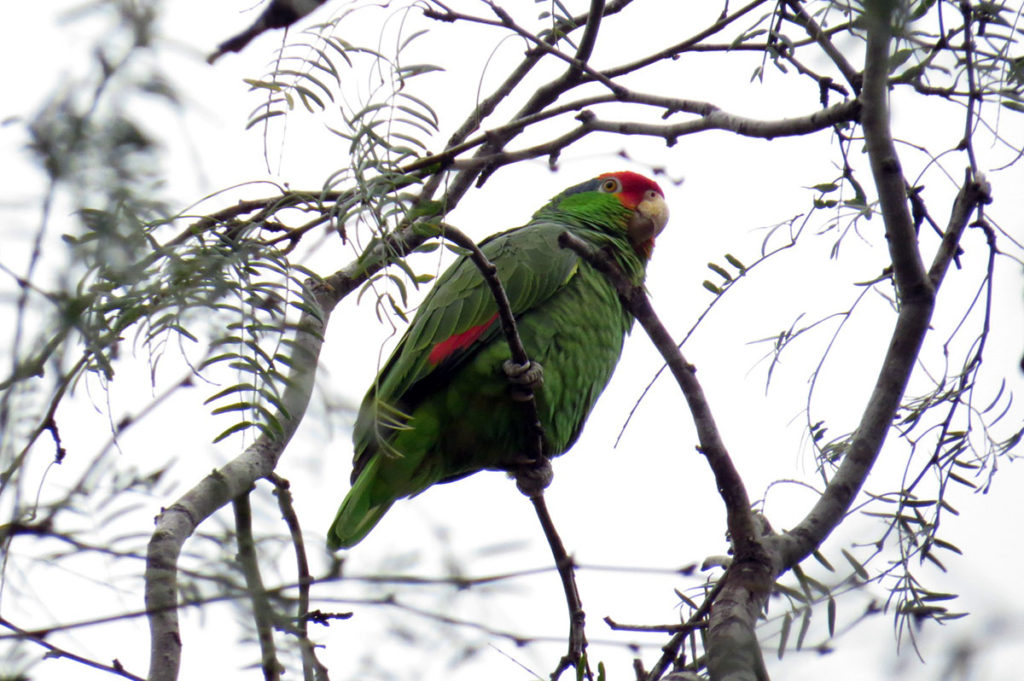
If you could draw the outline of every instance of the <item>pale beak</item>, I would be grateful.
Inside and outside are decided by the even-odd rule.
[[[662,232],[668,222],[669,212],[665,199],[656,192],[651,191],[636,207],[627,227],[627,233],[630,240],[635,246],[646,245]]]

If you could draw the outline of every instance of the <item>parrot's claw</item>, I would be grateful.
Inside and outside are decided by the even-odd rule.
[[[515,479],[517,487],[521,493],[531,498],[541,495],[546,488],[550,485],[553,479],[553,471],[549,460],[544,456],[539,461],[531,460],[524,464],[508,469],[509,474]]]
[[[508,358],[503,364],[503,370],[512,385],[511,394],[512,398],[517,401],[528,401],[543,385],[543,367],[538,361],[530,361],[525,364],[520,364]]]

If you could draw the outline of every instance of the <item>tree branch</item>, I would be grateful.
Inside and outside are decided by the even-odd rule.
[[[265,681],[279,681],[283,668],[278,660],[273,633],[275,626],[274,615],[259,569],[258,557],[252,532],[252,514],[249,496],[251,491],[234,498],[233,503],[238,550],[237,559],[244,576],[247,590],[252,607],[257,636],[261,654],[261,666]]]
[[[905,181],[891,132],[888,93],[889,59],[894,4],[888,0],[871,0],[865,4],[864,17],[868,27],[863,90],[860,98],[863,105],[861,119],[867,152],[878,195],[897,288],[902,302],[919,298],[928,304],[934,296],[934,291],[927,277],[917,244],[917,234],[909,207]]]
[[[663,138],[668,146],[673,146],[680,137],[712,129],[726,130],[744,136],[771,140],[778,137],[797,136],[832,128],[835,124],[856,119],[860,110],[860,102],[851,99],[805,116],[768,121],[745,118],[717,110],[712,110],[695,120],[663,125],[628,121],[604,121],[587,109],[577,116],[578,126],[560,136],[538,145],[515,151],[500,151],[486,156],[483,151],[466,160],[453,160],[450,165],[458,169],[490,168],[545,156],[555,158],[567,147],[593,132],[604,132],[625,135],[639,135]]]
[[[302,532],[292,501],[289,481],[274,473],[267,477],[274,486],[274,494],[278,501],[279,508],[288,528],[292,543],[295,550],[298,593],[294,626],[288,630],[298,638],[303,665],[304,681],[327,681],[327,671],[316,655],[315,647],[308,635],[308,623],[310,592],[310,587],[314,580],[310,573]]]
[[[786,4],[795,12],[795,22],[804,28],[810,37],[814,39],[829,58],[842,74],[844,78],[856,94],[860,94],[863,78],[835,45],[831,41],[828,32],[822,29],[806,11],[801,0],[786,0]]]
[[[782,570],[796,565],[820,545],[842,520],[862,487],[876,460],[899,407],[929,327],[937,290],[952,259],[956,256],[961,235],[974,208],[991,200],[987,183],[966,181],[955,202],[949,224],[930,271],[926,272],[920,257],[915,230],[907,204],[906,187],[891,135],[887,102],[889,44],[891,36],[892,4],[876,0],[866,5],[869,28],[863,94],[864,111],[862,117],[865,139],[881,207],[900,303],[899,312],[888,349],[860,422],[842,462],[823,494],[801,522],[789,532],[771,538],[772,546],[780,553]]]
[[[542,493],[551,481],[551,467],[543,451],[543,432],[533,391],[529,386],[524,386],[527,420],[534,433],[534,449],[527,464],[510,468],[509,472],[515,476],[518,489],[531,500],[552,553],[564,590],[570,621],[568,651],[551,675],[551,680],[555,681],[570,666],[578,668],[586,649],[585,616],[576,582],[573,561],[566,551],[549,513]],[[517,330],[514,314],[494,264],[489,261],[475,242],[459,230],[449,225],[442,225],[442,236],[469,251],[469,255],[490,288],[499,311],[502,327],[514,361],[521,366],[529,366],[530,362]]]
[[[143,678],[129,672],[123,667],[119,660],[115,659],[108,665],[72,652],[57,646],[45,640],[45,637],[50,631],[42,633],[24,630],[0,615],[0,625],[14,632],[16,640],[28,640],[41,646],[47,650],[46,657],[53,658],[65,658],[92,668],[103,671],[134,681],[145,681]]]
[[[712,605],[707,640],[708,668],[714,681],[730,680],[765,679],[764,665],[755,631],[755,624],[770,594],[775,572],[772,560],[762,539],[765,529],[752,512],[745,486],[723,443],[693,366],[686,362],[674,341],[654,312],[643,288],[632,285],[606,253],[592,249],[588,244],[568,233],[559,236],[559,245],[572,250],[610,280],[629,311],[641,324],[671,370],[685,397],[693,418],[702,452],[714,474],[719,493],[726,505],[727,521],[735,560],[722,579],[721,591]]]
[[[256,481],[271,474],[306,410],[312,390],[325,330],[332,311],[338,302],[380,268],[406,254],[427,238],[406,228],[372,244],[359,259],[320,282],[307,281],[307,300],[298,324],[294,345],[295,356],[282,398],[284,408],[274,415],[283,429],[277,438],[265,433],[236,458],[211,473],[169,507],[160,512],[147,549],[145,600],[151,631],[150,681],[174,681],[178,675],[182,643],[180,637],[177,612],[177,562],[184,544],[201,522],[232,500],[247,492]]]

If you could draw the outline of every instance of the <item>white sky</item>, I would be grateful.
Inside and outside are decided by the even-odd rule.
[[[676,337],[685,332],[711,299],[700,281],[715,278],[705,265],[729,253],[753,262],[766,228],[808,208],[812,194],[805,187],[836,177],[827,132],[805,140],[740,140],[724,132],[681,139],[671,150],[656,141],[597,138],[563,154],[560,174],[550,175],[542,160],[502,171],[462,203],[449,219],[476,238],[524,222],[535,208],[563,187],[625,164],[613,155],[621,148],[686,180],[680,187],[664,183],[673,217],[657,248],[648,282],[655,307]],[[706,465],[693,451],[695,437],[679,392],[666,377],[658,381],[615,449],[612,445],[627,412],[661,363],[639,330],[630,338],[620,367],[573,452],[557,461],[548,501],[565,543],[583,565],[676,568],[726,551],[722,508]],[[811,237],[732,291],[683,350],[697,366],[723,435],[754,499],[778,478],[814,481],[814,464],[800,437],[807,379],[826,336],[819,334],[791,348],[765,397],[765,346],[748,342],[776,334],[806,310],[808,320],[850,304],[857,292],[849,283],[876,277],[886,258],[877,217],[844,242],[842,260],[825,260],[832,236]],[[160,32],[170,40],[157,57],[187,105],[180,118],[143,103],[148,128],[167,145],[168,193],[186,203],[231,184],[269,177],[300,187],[318,187],[328,173],[344,164],[345,146],[323,129],[325,120],[299,114],[268,138],[273,175],[267,177],[259,131],[244,131],[246,116],[259,102],[241,79],[263,76],[281,34],[266,36],[211,68],[202,61],[206,53],[256,16],[246,3],[167,2]],[[987,649],[973,679],[1016,679],[1024,653],[1011,642],[1021,634],[1024,587],[1012,568],[1023,556],[1006,529],[1019,508],[1020,466],[1003,461],[990,495],[957,494],[959,517],[945,516],[943,537],[963,549],[964,558],[946,553],[947,575],[921,567],[927,586],[964,595],[951,606],[977,615],[921,634],[924,667],[904,648],[897,663],[889,614],[841,638],[829,656],[790,653],[778,663],[768,641],[767,663],[773,676],[786,679],[943,678],[946,651],[961,642]],[[396,505],[372,535],[348,555],[350,574],[387,570],[438,576],[455,556],[473,576],[548,565],[551,561],[530,507],[501,474],[482,474]],[[433,648],[412,653],[390,640],[382,652],[376,648],[397,622],[423,623],[412,616],[361,607],[353,620],[313,631],[334,679],[362,678],[361,657],[375,655],[403,679],[418,669],[424,679],[527,678],[507,654],[546,677],[562,650],[562,643],[523,650],[502,639],[453,673],[443,665],[455,652],[440,630]],[[31,116],[57,82],[72,82],[94,67],[89,54],[103,21],[57,21],[67,3],[21,3],[0,27],[0,62],[7,66],[0,118]],[[228,423],[209,417],[201,402],[215,390],[205,386],[180,394],[163,415],[123,437],[115,465],[147,470],[171,456],[179,494],[201,476],[238,452],[239,441],[208,444]],[[347,486],[351,449],[345,424],[316,418],[323,412],[315,406],[278,470],[291,481],[314,565],[323,566],[319,542]],[[735,71],[703,69],[696,59],[683,78],[642,86],[716,103],[729,111],[759,119],[813,111],[817,89],[769,71],[766,85],[747,84],[759,56],[737,57]],[[826,367],[814,408],[835,436],[852,428],[874,376],[891,322],[881,297],[872,297]],[[2,605],[5,617],[36,625],[141,607],[141,581],[110,563],[79,580],[56,569],[31,575],[7,574],[11,582],[37,589],[52,612],[24,611],[9,586]],[[689,588],[700,580],[583,570],[578,577],[592,642],[615,638],[600,621],[605,615],[629,623],[671,622],[678,617],[672,588]],[[336,310],[323,356],[322,389],[355,405],[372,378],[388,331],[375,323],[371,306],[348,299]],[[452,613],[528,634],[563,636],[566,625],[560,584],[552,573],[517,581],[500,595],[459,594],[450,604]],[[3,263],[20,271],[38,220],[35,204],[43,179],[26,161],[23,132],[17,123],[0,127],[0,206],[5,212]],[[209,615],[185,614],[182,678],[254,678],[237,652],[237,630],[229,613],[215,610]],[[57,495],[109,435],[100,387],[94,383],[57,416],[71,455],[45,482]],[[997,287],[997,323],[986,353],[989,382],[1002,376],[1019,392],[1024,385],[1016,368],[1024,337],[1020,275],[1002,262]],[[494,41],[487,35],[477,43],[459,43],[460,55],[445,74],[427,76],[441,103],[442,141],[462,119]],[[62,643],[96,659],[119,658],[134,674],[146,673],[148,633],[140,620],[136,625],[76,632]],[[643,23],[643,35],[603,33],[595,64],[615,63],[679,34],[701,25],[690,6],[686,17],[666,15],[664,27]],[[114,419],[136,409],[154,393],[143,358],[126,361],[110,396]],[[930,138],[937,149],[954,145],[961,123],[897,108],[896,133]],[[797,522],[814,498],[797,485],[779,485],[768,492],[765,509],[777,530]],[[997,174],[993,215],[1020,236],[1020,210],[1022,171]],[[878,536],[877,524],[857,516],[828,541],[823,552],[845,575],[841,547]],[[69,662],[47,660],[31,670],[35,679],[110,678]],[[307,264],[325,274],[349,261],[350,249],[330,239]],[[629,651],[593,645],[590,654],[607,662],[614,678],[632,678]],[[484,79],[484,93],[522,49],[517,41],[502,42]],[[148,532],[148,520],[174,497],[144,500],[124,531]],[[885,460],[867,483],[874,492],[894,488],[902,463]],[[357,43],[383,13],[370,11],[340,35]],[[257,513],[270,523],[276,519],[275,503],[265,487],[253,498]],[[865,602],[858,596],[840,601],[840,625],[856,617]],[[617,636],[648,643],[643,660],[652,665],[664,636]],[[980,259],[984,238],[975,229],[964,237],[969,260]],[[357,594],[353,584],[320,586],[320,597]],[[959,304],[936,316],[936,327],[948,328],[964,308]],[[823,609],[816,611],[808,643],[824,640]],[[227,194],[217,206],[268,191],[258,186]],[[1007,136],[1021,143],[1020,118],[1002,117]],[[959,280],[978,281],[971,270],[950,272],[948,296]],[[902,160],[912,175],[925,163],[909,149]],[[766,632],[776,631],[783,603],[774,601]],[[940,224],[948,213],[948,202],[928,204]],[[517,549],[488,555],[481,547],[518,543]],[[1006,155],[978,145],[983,164]],[[58,234],[68,219],[56,209],[51,230]],[[163,368],[164,385],[181,377],[177,368]],[[937,173],[924,183],[938,195],[943,181]],[[419,58],[447,61],[433,54],[426,38]],[[929,255],[936,242],[930,234],[922,238]],[[959,177],[963,160],[946,164]],[[419,600],[418,594],[400,591],[400,599]],[[13,284],[3,278],[4,301]]]

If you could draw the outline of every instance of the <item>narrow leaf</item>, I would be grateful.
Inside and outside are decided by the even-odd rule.
[[[870,579],[870,575],[860,562],[855,559],[846,549],[840,549],[844,557],[853,568],[857,575],[863,579],[868,580]]]
[[[778,658],[782,659],[784,654],[790,631],[792,622],[792,617],[788,612],[784,617],[782,624],[780,635],[780,639],[777,654]]]

